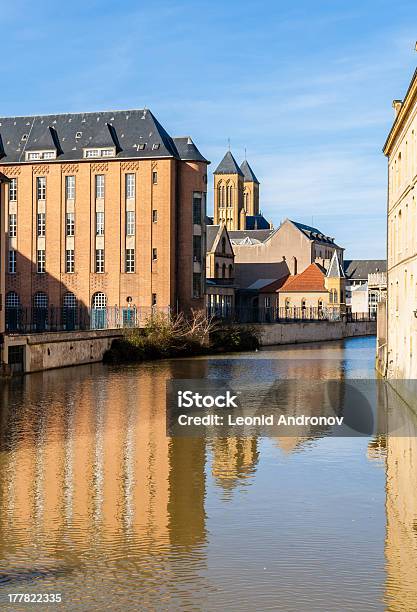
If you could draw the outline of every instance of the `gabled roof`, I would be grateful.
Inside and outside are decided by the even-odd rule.
[[[270,224],[261,213],[257,215],[248,215],[245,217],[246,227],[247,230],[267,230],[271,229]]]
[[[244,160],[240,167],[244,177],[244,181],[247,182],[253,182],[259,184],[259,182],[252,169],[247,161],[248,160]]]
[[[218,166],[214,172],[214,174],[237,174],[243,177],[243,173],[239,167],[235,159],[230,151],[227,152]]]
[[[206,225],[206,251],[211,252],[215,251],[223,233],[225,233],[227,239],[230,245],[233,253],[233,249],[231,245],[230,239],[226,225],[224,223],[217,225]]]
[[[368,274],[379,272],[386,272],[387,268],[387,264],[386,260],[344,260],[344,270],[345,274],[348,279],[357,280],[368,280]]]
[[[294,276],[289,276],[287,280],[279,291],[286,292],[327,292],[325,285],[325,276],[326,272],[323,267],[316,263],[312,263],[301,273]]]
[[[3,143],[5,156],[0,160],[0,164],[25,162],[25,151],[53,148],[51,141],[61,148],[60,160],[83,160],[83,150],[103,143],[107,146],[109,135],[113,141],[110,146],[117,146],[116,159],[141,158],[164,158],[189,159],[193,158],[197,161],[207,161],[199,152],[195,145],[184,145],[184,139],[174,140],[166,131],[148,109],[113,111],[17,117],[0,117],[0,133]]]
[[[337,251],[335,250],[332,257],[326,276],[330,278],[344,278],[345,274],[343,269],[339,261],[338,254],[337,256]]]

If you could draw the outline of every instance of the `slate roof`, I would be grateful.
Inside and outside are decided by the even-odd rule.
[[[259,184],[259,182],[247,160],[244,160],[240,167],[244,177],[244,181],[247,182],[254,182],[258,184]]]
[[[337,251],[334,251],[333,254],[327,273],[327,277],[332,278],[343,278],[345,277],[345,273],[340,263],[337,253]]]
[[[208,162],[200,152],[192,140],[189,136],[186,137],[174,137],[173,139],[178,152],[179,156],[182,160],[189,161],[197,161]]]
[[[368,275],[377,272],[386,272],[387,268],[387,264],[386,260],[344,260],[344,270],[345,274],[348,279],[357,280],[368,280]]]
[[[275,278],[271,279],[259,279],[252,283],[247,289],[257,290],[261,292],[270,292],[279,290],[284,284],[288,278],[288,274],[278,279]]]
[[[214,172],[214,174],[237,174],[243,176],[243,173],[239,167],[235,159],[230,151],[227,152],[218,166]]]
[[[326,272],[323,267],[316,263],[312,263],[300,274],[289,276],[287,280],[279,291],[286,292],[327,292],[324,282]]]
[[[206,228],[206,248],[207,252],[211,251],[215,240],[217,236],[220,226],[221,225],[207,225]]]
[[[148,109],[129,110],[19,117],[10,117],[0,118],[0,164],[25,162],[25,151],[51,149],[51,137],[58,149],[58,161],[83,159],[83,149],[98,146],[117,146],[116,159],[137,158],[158,158],[171,157],[179,159],[207,162],[189,138],[172,138]]]
[[[271,236],[274,231],[275,230],[267,229],[257,230],[229,230],[229,237],[232,243],[239,244],[246,239],[249,239],[247,244],[250,244],[249,240],[253,241],[253,244],[264,242]]]
[[[257,215],[248,215],[245,217],[246,223],[246,229],[251,230],[259,229],[260,230],[271,229],[270,224],[261,213]]]
[[[334,243],[334,238],[327,236],[317,228],[307,225],[291,220],[289,221],[294,225],[301,231],[311,240],[313,240],[328,244],[332,244],[334,246],[339,246]]]

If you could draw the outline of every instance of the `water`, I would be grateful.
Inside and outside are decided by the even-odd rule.
[[[0,605],[3,610],[28,610],[31,604],[9,604],[9,593],[61,593],[63,603],[37,605],[37,609],[105,611],[129,610],[279,611],[417,610],[417,437],[384,439],[315,437],[307,434],[301,438],[167,438],[165,431],[165,380],[172,378],[244,378],[268,383],[275,377],[312,379],[374,377],[374,338],[290,347],[269,348],[257,353],[188,360],[170,360],[126,367],[107,367],[100,364],[35,374],[3,384],[0,391]],[[411,417],[413,437],[417,430]]]

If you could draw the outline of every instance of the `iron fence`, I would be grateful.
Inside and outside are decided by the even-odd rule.
[[[215,305],[207,308],[207,314],[211,317],[237,323],[287,323],[305,321],[343,321],[347,322],[364,321],[376,321],[376,314],[367,312],[365,313],[351,313],[339,308],[334,308],[294,307],[290,308],[282,307],[275,308],[271,307],[238,307],[232,308],[225,305]]]
[[[150,317],[160,313],[169,314],[169,309],[162,309],[139,307],[118,307],[118,306],[102,308],[72,307],[6,307],[5,311],[6,327],[6,333],[37,333],[71,331],[78,331],[143,327]]]

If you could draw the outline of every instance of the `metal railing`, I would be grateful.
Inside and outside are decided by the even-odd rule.
[[[10,334],[15,333],[37,333],[71,331],[78,331],[143,327],[150,317],[160,313],[169,314],[169,308],[162,309],[139,307],[120,307],[116,306],[104,308],[70,307],[6,307],[5,311],[6,327],[6,332]]]
[[[364,321],[376,321],[376,315],[369,313],[351,313],[339,308],[332,308],[294,307],[290,308],[280,307],[276,308],[270,307],[244,307],[226,308],[219,305],[215,305],[207,308],[207,314],[212,318],[225,320],[230,322],[245,323],[290,323],[304,321],[343,321],[347,322]]]

